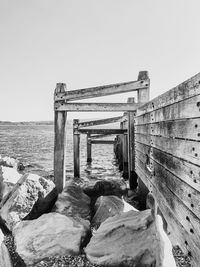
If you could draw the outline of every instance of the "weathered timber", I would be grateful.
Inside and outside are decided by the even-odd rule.
[[[138,115],[140,115],[160,108],[166,106],[173,104],[197,95],[200,94],[200,73],[198,73],[198,74],[189,79],[170,90],[152,100],[141,106],[137,112]]]
[[[158,136],[153,136],[142,134],[136,134],[135,137],[136,142],[147,145],[153,147],[170,154],[174,156],[200,166],[200,156],[199,158],[200,153],[200,149],[199,142],[188,140],[183,140],[179,139],[169,138]]]
[[[140,71],[138,77],[138,81],[143,80],[149,81],[148,82],[148,86],[145,87],[147,88],[141,89],[137,91],[138,93],[137,98],[138,96],[138,102],[141,103],[145,103],[149,101],[149,94],[150,80],[148,74],[148,72],[146,71]]]
[[[129,185],[132,190],[136,189],[138,184],[137,181],[137,175],[135,171],[135,147],[134,143],[135,137],[134,118],[136,114],[135,112],[129,112],[127,113],[128,121],[128,143],[128,163],[129,181]],[[128,98],[128,103],[135,103],[135,98]]]
[[[200,192],[196,190],[188,184],[172,173],[160,164],[155,161],[149,157],[148,160],[148,167],[146,163],[148,155],[137,151],[137,158],[138,158],[143,162],[143,166],[147,169],[146,172],[150,175],[148,175],[151,179],[152,183],[155,184],[162,183],[162,185],[167,187],[186,205],[196,216],[200,218],[200,208],[199,204]]]
[[[66,93],[57,93],[55,99],[55,101],[65,100],[69,101],[76,100],[84,99],[93,98],[104,96],[111,95],[133,91],[136,91],[140,89],[144,89],[144,88],[148,87],[149,83],[148,79],[146,80],[142,79],[144,80],[137,81],[133,81],[122,83],[113,84],[95,87],[82,89],[73,90],[69,91]]]
[[[151,123],[163,121],[174,120],[186,119],[195,118],[199,118],[200,116],[200,95],[198,95],[182,101],[181,101],[168,106],[163,107],[154,111],[138,116],[135,118],[135,122],[137,125]]]
[[[117,134],[93,134],[92,136],[91,134],[91,139],[95,139],[102,138],[115,135]]]
[[[78,131],[78,122],[80,122],[76,119],[74,120],[73,121],[73,141],[74,157],[74,177],[78,177],[79,179],[80,175],[80,133]]]
[[[119,117],[105,118],[107,119],[95,120],[91,121],[79,122],[79,127],[87,127],[100,125],[113,123],[120,122],[126,119],[125,116],[117,116]]]
[[[54,140],[54,181],[56,185],[57,189],[59,193],[61,192],[65,185],[65,163],[66,143],[66,136],[65,138],[66,132],[66,126],[67,112],[63,111],[55,111],[54,124],[54,131],[55,135]],[[57,93],[64,93],[66,88],[66,84],[61,83],[57,83],[56,90],[55,88],[54,98]]]
[[[106,140],[91,140],[91,144],[113,144],[116,142],[113,140],[108,140],[104,139]]]
[[[181,120],[163,121],[155,123],[148,124],[138,125],[135,126],[135,132],[141,134],[146,134],[150,135],[161,136],[171,138],[177,138],[195,140],[200,141],[200,118],[196,118],[198,119],[185,119]]]
[[[199,168],[200,167],[193,164],[176,157],[160,150],[156,148],[154,148],[144,144],[136,143],[135,145],[136,151],[136,155],[138,151],[146,155],[155,161],[160,164],[180,179],[188,184],[195,189],[200,192],[200,183]]]
[[[123,176],[126,180],[128,177],[128,135],[126,132],[122,137],[123,139],[123,143],[122,141],[123,147],[122,146],[123,153]]]
[[[87,162],[91,162],[92,160],[92,151],[91,142],[91,138],[90,134],[87,134],[87,141],[86,139],[87,145]]]
[[[86,128],[80,129],[79,127],[79,133],[86,134],[122,134],[126,132],[128,131],[125,129],[91,129],[93,128],[87,129]]]
[[[56,111],[60,111],[77,112],[115,112],[132,111],[136,111],[136,110],[139,106],[139,104],[134,104],[134,105],[126,103],[66,103],[62,101],[58,102],[55,102],[55,103],[54,107]]]
[[[147,168],[143,169],[144,165],[142,161],[136,157],[136,169],[138,172],[138,168],[143,170],[143,171],[151,182],[152,185],[156,187],[162,196],[162,198],[166,200],[167,205],[172,211],[174,215],[177,219],[183,226],[188,233],[190,237],[197,246],[200,247],[200,239],[199,226],[200,222],[199,218],[195,216],[193,212],[190,211],[176,195],[163,184],[158,180],[160,179],[159,174],[158,174],[154,175],[159,177],[156,180],[152,181],[152,177],[149,176],[149,172]]]
[[[143,170],[138,167],[137,168],[137,172],[139,176],[152,192],[157,201],[158,205],[168,224],[168,230],[170,230],[170,234],[169,237],[173,245],[179,245],[185,254],[190,254],[191,258],[192,256],[192,261],[196,262],[196,263],[200,262],[200,250],[199,248],[193,241],[190,237],[190,235],[184,228],[180,223],[178,219],[175,217],[173,212],[169,207],[165,199],[160,193],[155,186],[153,186],[148,178],[143,171]],[[193,265],[195,266],[197,267],[197,265]]]

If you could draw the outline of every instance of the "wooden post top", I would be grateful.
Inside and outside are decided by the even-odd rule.
[[[57,83],[56,86],[55,90],[55,94],[60,93],[62,93],[66,91],[66,84],[64,83]]]
[[[140,71],[138,75],[138,81],[141,80],[145,80],[149,79],[148,71]]]

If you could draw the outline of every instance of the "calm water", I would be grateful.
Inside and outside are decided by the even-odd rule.
[[[35,172],[42,175],[53,174],[53,157],[54,135],[53,125],[0,125],[0,154],[3,156],[10,156],[18,159],[25,165],[27,171]],[[93,162],[89,165],[86,163],[86,138],[83,134],[81,137],[81,177],[86,180],[93,179],[99,179],[103,178],[105,179],[114,178],[116,179],[121,178],[121,174],[118,170],[113,153],[113,145],[93,145],[92,154]],[[72,128],[70,125],[67,134],[66,177],[68,178],[73,177],[73,157]]]

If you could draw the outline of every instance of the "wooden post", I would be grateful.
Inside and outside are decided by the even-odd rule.
[[[122,141],[123,149],[123,175],[124,179],[127,179],[128,177],[128,135],[126,132],[123,136],[123,143]]]
[[[149,85],[146,89],[142,89],[138,90],[138,103],[144,103],[149,101],[149,96],[150,80],[147,71],[140,71],[138,77],[138,81],[143,80],[147,80],[149,81]],[[148,189],[141,179],[139,177],[138,182],[138,193],[140,200],[141,198],[141,203],[144,203],[144,207],[145,209],[146,202],[146,198],[149,191]]]
[[[134,122],[135,112],[129,112],[127,113],[128,119],[128,163],[129,181],[129,185],[132,190],[136,189],[138,184],[137,183],[137,175],[135,172],[135,144],[134,146],[135,139],[135,135]],[[134,97],[132,98],[128,98],[128,103],[135,103],[135,99]]]
[[[91,139],[90,134],[87,134],[87,162],[91,162],[92,160],[92,154]]]
[[[63,189],[65,185],[65,163],[66,143],[66,136],[65,138],[66,131],[65,127],[66,127],[67,112],[63,111],[55,111],[54,124],[54,175],[54,181],[56,185],[58,193],[60,193]],[[54,100],[55,98],[57,93],[65,92],[66,88],[66,84],[62,83],[57,83],[56,88],[54,94]]]
[[[80,133],[78,131],[78,124],[79,120],[75,119],[73,121],[73,141],[74,157],[74,177],[78,177],[79,179],[80,175]]]

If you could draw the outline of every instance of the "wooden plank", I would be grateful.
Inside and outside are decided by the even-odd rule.
[[[159,163],[150,158],[148,154],[144,154],[139,151],[138,150],[136,156],[142,161],[145,168],[147,168],[147,172],[151,167],[151,171],[149,171],[149,177],[151,177],[151,181],[155,184],[159,182],[160,183],[161,183],[170,189],[188,208],[189,209],[199,218],[200,218],[200,205],[199,207],[200,192],[195,189],[176,176],[164,167]],[[149,165],[146,164],[147,158],[147,156],[149,161]],[[159,178],[159,181],[156,180]]]
[[[173,156],[167,153],[160,150],[143,144],[137,143],[135,145],[136,150],[136,154],[138,150],[144,154],[146,154],[152,159],[158,163],[162,164],[164,167],[176,176],[178,176],[181,180],[185,182],[195,189],[200,192],[200,182],[199,167],[195,165]]]
[[[116,142],[113,140],[91,140],[91,144],[113,144]]]
[[[148,178],[145,174],[142,169],[137,166],[137,171],[138,175],[149,188],[153,194],[162,213],[164,217],[168,224],[168,227],[170,231],[170,233],[169,237],[173,245],[179,245],[185,254],[190,254],[191,256],[191,260],[199,264],[200,260],[200,251],[199,247],[195,245],[195,244],[190,237],[190,236],[174,215],[174,214],[169,207],[168,204],[165,199],[159,191],[154,185],[152,185]],[[199,265],[195,265],[193,266],[197,266]]]
[[[77,130],[80,132],[78,133],[87,134],[123,134],[128,131],[125,129],[100,129],[85,128]]]
[[[66,126],[67,112],[63,111],[57,112],[56,110],[54,120],[54,136],[55,134],[54,141],[54,181],[56,185],[59,194],[62,191],[65,185],[65,163],[66,143],[66,137],[65,139],[66,131]],[[59,92],[65,92],[66,86],[65,84],[59,83],[58,83],[56,87],[54,95],[55,95]]]
[[[136,142],[150,146],[158,149],[175,156],[179,158],[187,161],[200,166],[200,156],[199,158],[200,152],[200,147],[199,142],[197,142],[189,140],[185,140],[169,138],[163,137],[146,135],[140,134],[136,134],[135,137]]]
[[[135,126],[135,131],[136,133],[152,135],[167,137],[172,138],[177,138],[195,140],[200,141],[200,118],[196,118],[198,119],[190,119],[167,121],[160,121],[162,122],[148,124],[138,125]]]
[[[117,116],[119,117],[105,118],[107,119],[95,120],[91,121],[79,122],[79,127],[87,127],[100,125],[114,123],[124,121],[126,119],[125,116]]]
[[[78,131],[78,124],[79,120],[75,119],[73,121],[73,146],[74,162],[74,177],[78,177],[79,179],[80,175],[80,133]]]
[[[135,120],[136,125],[145,124],[163,121],[174,120],[186,119],[195,118],[199,118],[200,116],[200,95],[196,95],[198,96],[195,96],[177,103],[175,103],[172,105],[166,106],[151,112],[136,117]],[[138,116],[138,111],[137,114]]]
[[[138,111],[137,112],[138,115],[141,115],[147,112],[149,112],[163,107],[169,105],[173,104],[191,97],[200,94],[200,73],[198,73],[198,74],[189,79],[175,87],[161,95],[157,97],[140,107]]]
[[[91,134],[91,139],[95,139],[107,137],[106,138],[109,136],[117,135],[115,134],[93,134],[92,136]]]
[[[147,168],[145,168],[144,164],[140,159],[136,157],[136,164],[139,168],[143,170],[146,175],[150,179],[152,184],[156,187],[162,196],[162,198],[166,200],[167,204],[174,214],[178,221],[182,224],[185,229],[189,234],[190,238],[193,240],[196,245],[200,247],[200,234],[199,230],[200,224],[200,219],[184,205],[182,201],[164,184],[160,181],[160,177],[158,173],[155,174],[155,176],[150,176],[149,171]]]
[[[149,93],[150,81],[149,76],[147,71],[142,71],[140,72],[139,73],[138,77],[138,81],[141,80],[145,80],[149,81],[148,84],[148,86],[146,88],[138,90],[138,96],[137,94],[138,99],[138,103],[145,103],[149,101]]]
[[[133,81],[121,83],[119,83],[107,85],[95,87],[82,89],[72,90],[65,93],[57,93],[55,99],[55,101],[64,100],[70,101],[75,100],[85,99],[89,98],[93,98],[111,95],[129,92],[134,91],[148,87],[149,81],[147,80],[142,80],[138,81]]]
[[[61,101],[62,102],[56,102],[54,106],[55,110],[55,111],[59,111],[78,112],[117,112],[132,111],[136,111],[136,110],[139,106],[139,104],[135,104],[121,103],[65,103]]]
[[[86,139],[87,145],[87,162],[91,162],[92,160],[92,154],[91,139],[91,135],[89,134],[87,134],[87,141]]]
[[[122,149],[123,153],[123,175],[124,179],[127,179],[128,177],[128,135],[129,134],[125,133],[122,138],[123,138],[122,147],[123,145]]]

